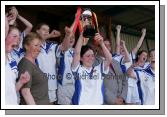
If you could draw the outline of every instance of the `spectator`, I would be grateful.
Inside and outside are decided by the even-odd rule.
[[[25,57],[21,59],[21,60],[18,65],[19,73],[19,77],[20,75],[20,74],[25,72],[27,70],[30,75],[30,81],[23,86],[21,90],[21,104],[33,105],[37,104],[38,105],[47,105],[49,104],[48,91],[48,81],[46,77],[39,67],[36,65],[35,60],[39,54],[41,49],[41,45],[42,41],[40,36],[38,34],[34,33],[29,33],[25,38],[23,41],[23,47],[25,50]]]

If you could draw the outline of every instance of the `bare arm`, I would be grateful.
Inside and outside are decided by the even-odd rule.
[[[75,19],[70,27],[71,28],[65,27],[65,36],[62,43],[61,44],[62,47],[61,48],[62,51],[65,51],[69,49],[70,47],[70,41],[71,39],[75,39],[75,33],[73,31],[74,26],[76,19],[75,17]]]
[[[19,14],[17,9],[15,9],[17,8],[13,6],[12,9],[12,13],[13,17],[19,19],[26,27],[24,31],[26,36],[29,32],[31,32],[33,25],[26,19],[20,15]]]
[[[94,39],[95,39],[96,43],[97,41],[98,43],[101,47],[102,49],[106,60],[104,64],[106,65],[104,65],[105,67],[106,70],[107,68],[112,61],[112,56],[108,49],[106,47],[103,41],[103,37],[99,34],[97,33]]]
[[[71,38],[75,39],[75,37],[73,33],[71,28],[65,27],[65,36],[62,43],[61,44],[61,50],[64,51],[68,50],[70,48],[69,44],[70,46],[70,40]]]
[[[9,24],[7,16],[5,14],[5,39],[7,35],[9,30]]]
[[[30,80],[30,76],[28,72],[23,73],[21,74],[18,82],[16,82],[16,91],[19,91],[23,85],[29,81]]]
[[[117,32],[116,37],[116,53],[119,54],[120,54],[120,37],[121,25],[117,25],[116,28]]]
[[[83,37],[82,32],[78,40],[74,50],[74,55],[72,63],[72,69],[75,69],[78,65],[80,62],[80,55],[81,49],[83,42]]]
[[[132,49],[132,51],[135,55],[141,46],[145,37],[146,33],[146,28],[143,28],[142,31],[142,35],[137,44],[135,48]]]
[[[130,58],[129,53],[126,47],[125,42],[126,41],[121,40],[120,46],[121,45],[122,46],[125,53],[124,61],[123,62],[125,63],[130,62]]]
[[[57,30],[53,29],[55,30],[51,30],[53,31],[49,34],[48,35],[46,38],[46,39],[55,38],[61,36],[61,33]]]
[[[31,31],[33,27],[33,25],[26,19],[20,15],[18,13],[17,19],[18,19],[23,23],[25,23],[23,24],[27,27],[24,29],[25,35],[26,35],[31,32]]]
[[[27,105],[36,105],[33,97],[30,91],[30,88],[23,88],[21,91],[22,94],[24,98]]]

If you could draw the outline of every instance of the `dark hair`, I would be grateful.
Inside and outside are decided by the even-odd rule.
[[[143,52],[147,53],[147,51],[145,50],[140,50],[142,51],[138,51],[136,57],[136,63],[138,61],[139,57],[137,56],[140,56]]]
[[[150,51],[149,49],[149,57],[151,53],[153,51],[155,51],[155,49],[151,49]]]
[[[24,51],[26,51],[25,46],[26,45],[27,45],[32,41],[35,39],[40,39],[38,40],[42,41],[42,39],[40,35],[34,32],[30,32],[30,33],[26,35],[26,36],[23,40],[23,47]]]
[[[82,46],[80,55],[82,58],[84,54],[89,50],[94,50],[90,47],[92,46],[84,45],[86,46]]]
[[[33,31],[35,32],[40,29],[43,25],[45,25],[50,26],[46,23],[42,22],[43,23],[40,23],[35,26]]]

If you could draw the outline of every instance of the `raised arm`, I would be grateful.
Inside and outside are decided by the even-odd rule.
[[[82,33],[81,33],[76,45],[74,51],[74,58],[73,56],[72,67],[71,65],[72,69],[74,69],[79,65],[80,61],[80,55],[81,49],[83,42],[83,37]]]
[[[141,32],[142,32],[142,34],[135,48],[132,49],[132,51],[135,55],[141,46],[145,37],[146,33],[146,28],[143,28]]]
[[[47,39],[54,38],[61,36],[61,33],[57,30],[53,29],[51,33],[49,33]]]
[[[126,47],[125,42],[126,41],[121,40],[120,45],[121,47],[122,45],[122,49],[123,49],[125,53],[124,56],[125,54],[123,62],[125,63],[130,62],[130,58],[129,53]]]
[[[74,33],[73,33],[71,28],[67,27],[65,27],[65,36],[62,43],[61,44],[61,50],[64,51],[68,50],[70,47],[70,42],[71,38],[75,39]]]
[[[6,14],[5,17],[5,39],[7,35],[9,30],[9,24],[8,19]]]
[[[71,26],[70,25],[70,29],[69,27],[65,27],[65,36],[62,43],[61,42],[62,48],[62,50],[65,51],[69,49],[70,48],[70,44],[71,38],[73,40],[74,39],[75,41],[75,32],[73,32],[74,25],[76,20],[76,18],[75,18]]]
[[[17,8],[13,6],[12,8],[11,6],[11,9],[10,13],[14,18],[16,21],[16,18],[22,22],[26,27],[24,31],[26,36],[29,32],[31,32],[33,25],[26,19],[19,14],[17,9],[15,9]]]
[[[103,41],[103,37],[98,33],[94,36],[96,37],[94,38],[97,43],[98,41],[98,43],[102,49],[102,50],[104,54],[104,56],[106,60],[104,64],[106,65],[104,65],[105,67],[106,70],[107,68],[112,61],[112,56],[108,49],[106,47]]]
[[[31,32],[31,31],[33,27],[33,26],[29,21],[19,14],[17,15],[17,19],[18,19],[27,27],[24,29],[25,35],[26,35]]]
[[[119,54],[120,54],[120,37],[121,25],[117,25],[116,28],[117,32],[116,37],[116,53]]]

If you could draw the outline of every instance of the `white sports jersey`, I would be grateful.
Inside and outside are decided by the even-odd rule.
[[[25,32],[22,32],[20,35],[20,43],[18,48],[17,49],[13,49],[11,53],[12,58],[14,58],[16,60],[17,64],[18,64],[20,60],[24,57],[25,53],[23,49],[22,42],[23,44],[23,40],[25,37]]]
[[[42,46],[41,51],[37,58],[36,62],[40,69],[44,72],[48,79],[48,89],[51,90],[56,90],[57,88],[57,81],[56,66],[56,53],[58,50],[58,46],[59,45],[48,42],[45,42]]]
[[[147,105],[154,105],[155,103],[155,73],[152,69],[150,64],[149,67],[148,65],[146,69],[144,69],[145,78],[146,77],[144,85],[145,89],[145,96],[146,94],[144,101],[145,99],[144,104]]]
[[[74,92],[74,77],[71,70],[71,64],[73,59],[73,55],[74,53],[73,48],[68,49],[65,53],[61,53],[58,60],[59,60],[58,69],[58,104],[63,104],[63,105],[67,104],[71,104],[72,97]]]
[[[104,64],[103,62],[97,66],[93,67],[94,68],[87,69],[81,65],[79,65],[74,69],[71,70],[73,71],[75,78],[75,91],[72,99],[72,103],[75,105],[99,105],[104,103],[104,98],[103,100],[104,94],[104,90],[103,77],[103,73],[106,74],[108,73],[109,69],[108,67],[108,69],[104,71]]]
[[[135,63],[136,56],[133,52],[132,50],[129,55],[130,61],[132,64]]]
[[[126,103],[131,103],[135,104],[140,103],[139,95],[138,94],[137,79],[132,78],[128,77],[128,90],[126,99]],[[135,53],[134,55],[132,51],[129,55],[130,61],[131,62],[125,63],[125,64],[127,71],[128,69],[135,61]]]
[[[5,101],[6,105],[18,105],[18,101],[17,97],[16,88],[15,83],[16,85],[16,79],[18,75],[17,65],[16,61],[12,59],[9,57],[9,61],[8,59],[5,66]]]
[[[135,67],[134,70],[135,76],[136,74],[137,82],[138,91],[140,102],[141,105],[145,104],[146,94],[145,89],[145,85],[146,77],[144,71],[143,73],[143,68],[141,67]]]
[[[61,54],[59,58],[60,58],[59,62],[58,71],[58,83],[62,85],[74,84],[74,77],[71,70],[71,65],[73,58],[73,56],[74,52],[72,48],[71,48],[63,54]]]
[[[126,68],[125,63],[123,63],[124,58],[125,57],[119,54],[113,54],[113,56],[112,56],[114,60],[116,60],[120,65],[122,72],[125,73],[127,69]]]

